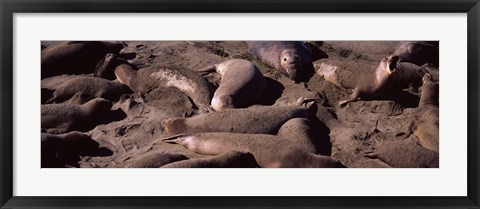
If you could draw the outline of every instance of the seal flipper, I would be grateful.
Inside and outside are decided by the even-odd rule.
[[[216,70],[216,65],[210,65],[199,69],[191,70],[193,71],[200,74],[201,75],[206,75],[212,72],[215,72]]]
[[[175,135],[159,139],[161,140],[159,141],[162,141],[166,143],[175,144],[180,144],[180,142],[181,142],[188,136],[185,134],[177,134]]]

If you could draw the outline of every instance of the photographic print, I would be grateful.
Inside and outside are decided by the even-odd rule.
[[[429,40],[407,41],[338,41],[301,40],[297,41],[41,41],[41,168],[48,168],[296,168],[439,168],[439,41]]]

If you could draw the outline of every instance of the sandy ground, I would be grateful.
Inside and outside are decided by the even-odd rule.
[[[285,76],[263,64],[250,55],[244,42],[208,42],[186,41],[165,42],[125,41],[126,46],[120,53],[132,64],[139,68],[147,67],[177,69],[197,69],[233,58],[240,58],[250,60],[258,67],[267,79],[267,92],[259,104],[264,105],[286,104],[295,102],[299,97],[318,97],[322,101],[317,104],[316,117],[328,128],[314,127],[330,143],[323,143],[320,154],[331,156],[341,161],[345,166],[354,168],[401,167],[416,167],[415,157],[407,159],[406,155],[413,155],[424,152],[421,147],[414,153],[401,153],[396,159],[406,163],[399,165],[391,162],[389,164],[378,159],[367,158],[363,155],[387,143],[395,143],[408,144],[417,148],[413,138],[406,138],[404,133],[417,106],[419,98],[416,94],[406,91],[392,99],[353,102],[341,108],[337,103],[348,96],[351,92],[349,85],[339,86],[325,80],[321,75],[315,74],[308,82],[296,83]],[[77,167],[126,167],[134,163],[139,159],[161,153],[174,154],[181,154],[189,158],[200,158],[209,157],[192,152],[182,146],[160,142],[159,139],[167,135],[159,124],[162,120],[173,117],[184,117],[193,114],[192,105],[187,96],[173,87],[159,90],[142,96],[137,93],[122,96],[121,100],[114,103],[112,109],[122,112],[124,116],[115,121],[97,126],[92,130],[86,132],[107,151],[96,156],[80,156]],[[313,64],[331,63],[344,66],[357,74],[367,74],[376,68],[380,60],[393,52],[398,42],[392,41],[325,41],[312,41],[311,43],[327,54],[328,58],[316,60]],[[71,78],[85,75],[68,76],[64,75],[42,80],[42,88],[52,89]],[[214,86],[219,84],[219,76],[213,73],[205,77]],[[54,42],[42,42],[43,47],[47,48],[57,44]],[[355,82],[356,76],[344,79],[345,83]],[[66,101],[72,103],[83,103],[77,99]]]

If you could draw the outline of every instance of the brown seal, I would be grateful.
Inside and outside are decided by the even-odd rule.
[[[56,45],[41,51],[41,79],[63,74],[86,74],[93,73],[98,62],[108,53],[119,53],[123,48],[123,44],[119,42],[95,41],[68,41]]]
[[[163,166],[164,165],[179,161],[187,160],[188,158],[185,156],[180,154],[162,153],[151,153],[153,154],[148,154],[135,161],[128,166],[130,168],[158,168]]]
[[[212,92],[208,83],[201,75],[189,70],[175,70],[164,68],[143,68],[138,70],[129,63],[122,62],[113,70],[119,82],[126,85],[135,92],[138,92],[142,94],[148,93],[158,88],[168,88],[170,87],[175,88],[186,94],[193,102],[196,107],[204,112],[212,111],[210,104],[212,97]]]
[[[266,81],[263,75],[255,65],[248,60],[238,59],[232,59],[196,71],[201,72],[206,72],[214,70],[221,75],[221,82],[214,94],[211,104],[214,109],[218,111],[223,109],[232,108],[245,108],[255,103],[264,93],[266,89]]]
[[[302,81],[309,74],[309,70],[313,72],[313,55],[312,50],[307,43],[300,41],[248,41],[247,44],[249,52],[262,62],[286,75],[291,79],[295,81]]]
[[[128,86],[117,82],[113,82],[102,78],[92,77],[82,77],[78,78],[72,79],[60,85],[56,89],[53,93],[53,97],[46,103],[57,103],[65,101],[69,99],[79,92],[82,92],[84,97],[93,98],[103,98],[107,99],[111,101],[118,101],[121,95],[126,94],[132,93]]]
[[[160,168],[251,168],[258,167],[254,157],[251,153],[233,150],[213,157],[201,158],[185,160],[174,162],[163,166]]]
[[[438,152],[439,150],[439,118],[438,95],[438,84],[434,83],[431,78],[430,74],[425,74],[423,78],[424,86],[423,84],[422,89],[421,96],[419,106],[415,112],[410,124],[407,136],[413,133],[418,139],[419,144],[428,149]]]
[[[305,118],[309,117],[309,111],[307,108],[299,106],[250,106],[252,107],[241,109],[226,109],[222,111],[208,113],[186,118],[170,118],[162,121],[161,124],[167,134],[193,133],[214,132],[253,133],[276,134],[280,127],[287,121],[292,118]]]
[[[56,135],[55,134],[41,133],[41,168],[52,167],[65,167],[66,159],[69,156],[87,155],[88,154],[99,148],[99,143],[92,139],[88,136],[82,133],[74,131],[68,133]]]
[[[370,158],[379,159],[393,167],[406,168],[439,168],[439,157],[438,153],[422,147],[408,140],[399,140],[397,141],[383,141],[375,146],[375,150],[365,153],[365,156]]]
[[[343,106],[350,102],[355,101],[359,98],[364,99],[376,99],[381,98],[387,94],[397,91],[400,91],[405,88],[411,88],[414,92],[422,83],[422,78],[426,71],[422,68],[416,65],[409,63],[399,63],[399,56],[394,55],[383,58],[382,60],[376,69],[373,75],[368,75],[359,78],[357,83],[352,93],[349,98],[339,102],[339,106]]]
[[[82,105],[62,104],[47,104],[41,106],[41,127],[55,133],[63,133],[76,130],[79,131],[87,131],[93,128],[100,123],[100,118],[109,112],[112,106],[112,102],[101,98],[96,98]]]
[[[436,46],[430,43],[419,41],[401,41],[397,46],[395,50],[394,54],[400,56],[400,62],[409,62],[420,66],[429,63],[435,65],[433,66],[438,66],[439,62],[439,50],[438,45]],[[435,43],[438,44],[438,42]]]

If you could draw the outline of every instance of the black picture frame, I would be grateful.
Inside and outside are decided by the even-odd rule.
[[[409,1],[387,0],[382,1],[372,0],[260,0],[253,1],[241,0],[224,1],[220,0],[143,0],[139,1],[131,0],[91,0],[87,1],[75,0],[71,1],[63,0],[0,0],[1,18],[1,56],[0,113],[1,119],[0,136],[1,134],[0,149],[1,160],[0,169],[0,202],[1,208],[152,208],[274,208],[278,207],[287,208],[441,208],[479,208],[479,162],[478,123],[479,113],[478,108],[479,80],[479,20],[480,6],[478,0],[415,0]],[[191,13],[211,12],[218,13],[253,13],[262,12],[271,13],[284,12],[305,13],[309,12],[318,13],[342,13],[346,12],[365,13],[468,13],[468,19],[468,195],[464,197],[308,197],[21,197],[12,195],[13,187],[13,107],[13,17],[13,13],[59,13],[71,13]]]

